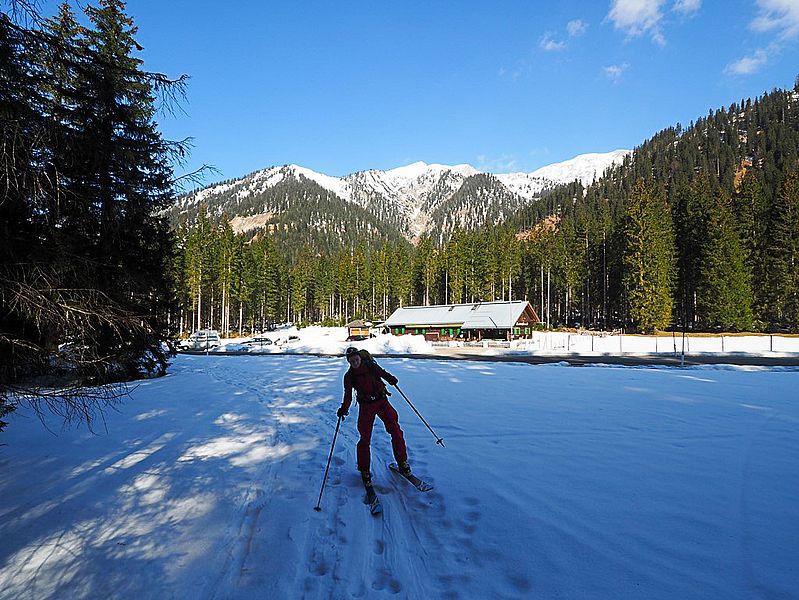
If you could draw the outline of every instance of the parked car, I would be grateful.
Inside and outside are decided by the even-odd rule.
[[[242,343],[252,346],[263,346],[275,344],[271,338],[261,335],[257,335],[250,339]]]
[[[221,346],[220,334],[215,330],[198,330],[190,335],[188,339],[180,341],[180,348],[186,350],[204,350]]]

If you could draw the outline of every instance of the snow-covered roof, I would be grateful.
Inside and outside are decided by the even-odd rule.
[[[515,325],[526,308],[530,305],[528,301],[498,301],[490,302],[425,306],[408,306],[397,309],[383,325],[388,327],[405,326],[455,326],[465,329],[507,329]],[[530,311],[534,313],[531,306]]]

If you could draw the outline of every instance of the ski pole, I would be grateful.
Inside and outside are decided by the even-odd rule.
[[[430,426],[411,402],[408,398],[402,391],[395,383],[394,387],[399,391],[402,396],[410,406],[417,415],[427,427],[436,439],[436,443],[444,447],[443,439],[438,437]]]
[[[339,417],[337,423],[330,451],[324,476],[322,485],[320,491],[319,498],[317,504],[314,508],[317,512],[321,510],[320,504],[327,477],[332,456],[337,436],[342,419],[343,418]]]

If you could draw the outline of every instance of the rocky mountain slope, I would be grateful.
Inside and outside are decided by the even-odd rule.
[[[226,213],[237,231],[288,229],[306,230],[313,238],[313,233],[341,237],[348,228],[350,236],[372,238],[375,234],[390,238],[401,236],[412,241],[427,233],[439,241],[446,241],[454,227],[469,228],[500,221],[518,208],[539,198],[542,192],[559,184],[579,180],[586,184],[601,176],[610,165],[621,162],[630,151],[617,150],[609,153],[582,155],[568,161],[547,166],[530,173],[486,174],[467,164],[451,166],[419,162],[386,171],[374,170],[359,171],[341,178],[325,175],[297,165],[274,166],[254,173],[242,178],[215,184],[180,197],[166,212],[173,224],[192,223],[201,205],[205,205],[210,216],[215,219]],[[308,221],[308,226],[297,221]]]

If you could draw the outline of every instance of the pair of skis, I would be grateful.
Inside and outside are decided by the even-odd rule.
[[[422,480],[413,474],[403,474],[396,463],[391,463],[388,465],[389,469],[406,479],[420,491],[424,493],[433,489],[432,485]],[[382,505],[374,489],[373,484],[366,486],[366,494],[365,503],[369,505],[371,514],[376,515],[382,513]]]

